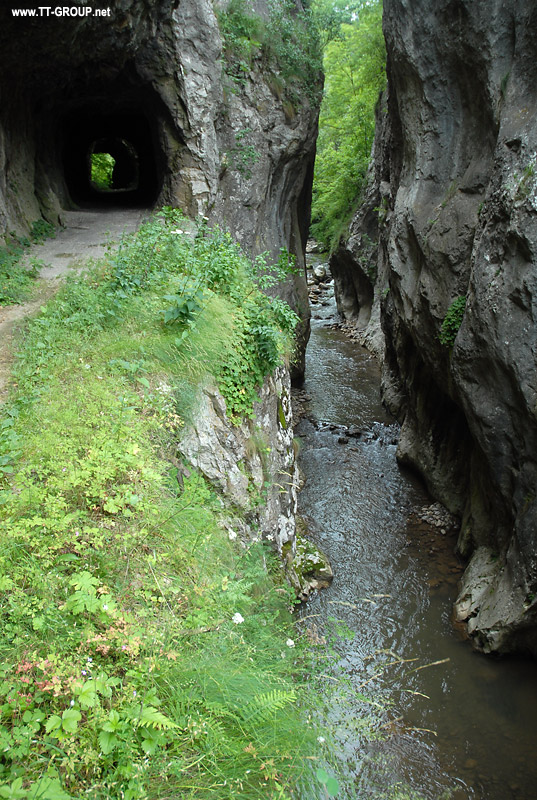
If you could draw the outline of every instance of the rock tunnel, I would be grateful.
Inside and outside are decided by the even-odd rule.
[[[163,156],[159,149],[157,124],[148,112],[143,102],[131,103],[125,107],[106,113],[93,102],[89,101],[78,107],[65,110],[59,123],[57,136],[59,165],[68,198],[76,204],[111,204],[152,206],[160,193],[165,165]],[[92,156],[97,153],[105,153],[111,157],[113,166],[109,184],[105,187],[99,186],[92,177]]]
[[[0,235],[11,229],[22,231],[41,216],[56,224],[63,209],[114,205],[151,207],[163,199],[163,186],[169,173],[168,156],[171,136],[180,144],[182,138],[170,118],[170,112],[155,86],[154,74],[147,68],[148,56],[144,41],[135,51],[132,45],[132,30],[124,33],[118,18],[114,29],[92,26],[85,20],[36,20],[35,24],[25,22],[23,42],[17,30],[23,24],[0,9]],[[109,181],[104,185],[96,181],[93,172],[94,154],[106,154],[110,165]]]

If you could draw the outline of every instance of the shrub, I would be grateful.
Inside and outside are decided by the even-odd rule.
[[[458,296],[452,303],[448,309],[442,324],[439,334],[439,340],[445,346],[451,348],[462,323],[466,305],[466,296]]]
[[[322,70],[322,58],[317,31],[309,10],[299,11],[292,0],[271,0],[269,18],[265,20],[255,13],[251,3],[246,0],[231,0],[226,9],[218,12],[219,23],[224,45],[225,71],[235,83],[244,83],[253,66],[254,61],[257,56],[270,88],[277,86],[288,102],[301,103],[305,95],[313,104],[318,102],[322,88],[321,74]]]

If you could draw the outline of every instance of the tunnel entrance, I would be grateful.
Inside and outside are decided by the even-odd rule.
[[[138,10],[132,15],[124,9],[108,18],[94,20],[92,14],[82,18],[19,19],[0,4],[0,216],[0,233],[11,229],[23,233],[41,216],[54,224],[61,223],[63,209],[116,206],[151,207],[176,197],[175,184],[186,145],[181,123],[187,123],[175,85],[176,65],[170,55],[168,38],[170,14],[162,9],[177,5],[176,0],[163,3],[134,3]],[[28,8],[35,6],[34,0],[28,0]]]
[[[162,177],[157,155],[156,134],[145,114],[132,109],[108,114],[96,113],[90,108],[66,113],[61,123],[62,161],[64,180],[70,199],[77,205],[113,204],[150,206],[156,201],[161,187]]]

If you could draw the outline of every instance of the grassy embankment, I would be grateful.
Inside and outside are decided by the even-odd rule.
[[[36,258],[31,259],[28,264],[21,266],[21,260],[26,251],[32,243],[39,243],[49,236],[54,235],[54,227],[43,220],[38,220],[33,223],[29,237],[21,237],[13,233],[6,236],[0,245],[0,304],[6,304],[19,303],[27,299],[32,285],[40,270],[42,263]]]
[[[270,555],[260,543],[246,546],[231,540],[221,523],[227,511],[221,499],[194,471],[182,481],[174,445],[195,406],[197,390],[205,376],[215,375],[233,415],[249,413],[258,383],[287,355],[295,317],[283,302],[268,300],[256,286],[269,279],[261,260],[252,266],[225,234],[200,226],[196,236],[183,234],[184,220],[170,210],[151,221],[115,253],[66,286],[26,328],[15,367],[15,388],[0,417],[1,610],[0,743],[0,797],[57,800],[68,798],[291,798],[315,762],[317,730],[306,722],[307,649],[294,637],[289,610],[291,598]]]

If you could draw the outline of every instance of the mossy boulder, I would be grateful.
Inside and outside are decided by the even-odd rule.
[[[300,599],[306,599],[313,589],[328,588],[333,578],[333,572],[328,558],[315,544],[305,537],[304,533],[307,529],[303,520],[298,517],[295,549],[294,553],[290,543],[284,547],[283,554],[288,578]]]

